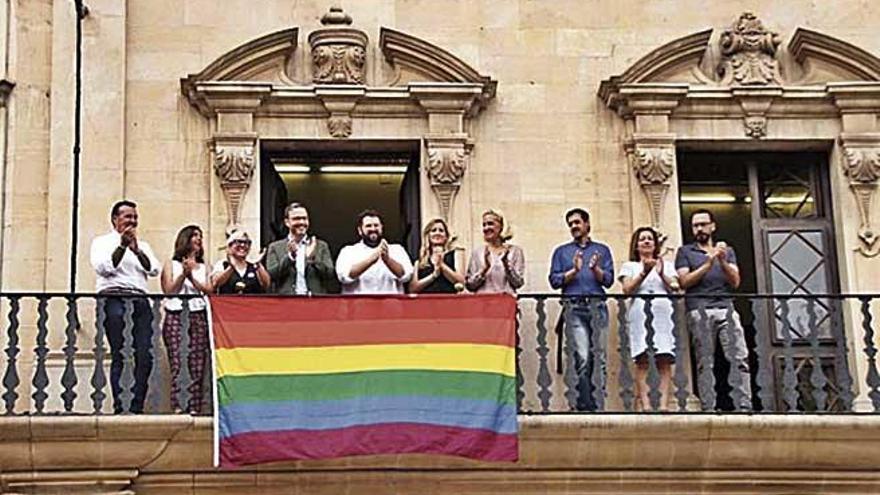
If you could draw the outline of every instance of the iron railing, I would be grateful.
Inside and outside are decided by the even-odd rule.
[[[734,295],[709,302],[693,300],[688,310],[685,296],[654,295],[634,296],[615,295],[569,300],[554,294],[526,294],[518,296],[517,397],[520,413],[535,414],[667,410],[671,412],[726,411],[771,412],[880,412],[880,374],[877,369],[877,336],[874,316],[880,307],[880,295]],[[190,317],[189,304],[182,304],[175,401],[171,400],[172,378],[162,332],[166,296],[26,293],[0,293],[0,306],[5,316],[0,329],[0,346],[7,359],[0,358],[2,412],[9,415],[141,413],[137,401],[137,360],[150,368],[143,412],[154,414],[186,412],[191,402]],[[121,308],[122,342],[117,346],[122,367],[115,407],[110,376],[112,353],[105,330],[111,303]],[[742,321],[746,359],[737,360],[735,345],[713,345],[719,330]],[[587,362],[578,357],[578,328],[573,315],[579,315],[592,329]],[[150,332],[144,338],[133,331],[138,311],[148,311]],[[205,371],[201,390],[204,414],[211,414],[210,373]],[[645,348],[637,365],[632,350]]]

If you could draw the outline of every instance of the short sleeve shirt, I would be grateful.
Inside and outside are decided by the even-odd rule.
[[[729,283],[719,262],[714,262],[709,270],[698,283],[686,290],[687,295],[697,294],[718,295],[734,292],[734,288]],[[697,269],[708,259],[708,254],[695,243],[691,243],[682,246],[678,251],[675,262],[675,269],[688,268],[691,272]],[[688,310],[697,309],[701,303],[705,303],[707,308],[726,308],[730,298],[712,297],[714,298],[701,299],[687,298],[686,305]],[[727,246],[727,259],[728,263],[736,266],[737,262],[735,251],[732,247]]]

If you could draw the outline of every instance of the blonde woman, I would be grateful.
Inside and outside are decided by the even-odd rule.
[[[438,218],[429,221],[422,232],[422,240],[419,258],[415,264],[417,276],[412,278],[408,286],[410,293],[458,293],[456,286],[463,288],[465,280],[463,273],[463,262],[457,259],[456,250],[449,248],[452,240],[447,223],[442,219]]]
[[[521,248],[508,242],[513,236],[511,230],[502,213],[496,210],[487,210],[482,215],[482,230],[484,241],[484,245],[474,249],[469,262],[466,280],[466,285],[469,290],[476,293],[506,293],[515,294],[517,290],[524,285],[524,270],[525,264],[523,252]]]

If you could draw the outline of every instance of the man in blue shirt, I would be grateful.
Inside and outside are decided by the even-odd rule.
[[[580,208],[573,208],[566,213],[565,218],[573,240],[556,248],[552,256],[549,283],[555,289],[562,289],[565,320],[565,337],[568,341],[578,382],[576,410],[591,411],[602,408],[605,394],[604,382],[605,378],[605,331],[608,321],[607,307],[602,297],[589,296],[605,296],[605,288],[610,288],[614,280],[613,258],[610,250],[606,245],[590,240],[590,220],[588,212]]]

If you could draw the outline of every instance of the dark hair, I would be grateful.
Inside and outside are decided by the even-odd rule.
[[[584,222],[589,222],[590,218],[589,214],[585,209],[579,208],[573,208],[568,210],[565,215],[565,219],[566,223],[571,216],[575,215],[579,215]]]
[[[137,204],[132,201],[123,199],[113,204],[111,211],[111,223],[113,219],[119,215],[119,211],[122,207],[126,207],[137,208]]]
[[[366,209],[358,214],[357,219],[357,226],[359,229],[362,225],[364,218],[369,216],[376,217],[380,220],[380,222],[384,224],[384,221],[381,215],[377,210],[371,209]]]
[[[180,229],[175,241],[174,253],[172,257],[173,260],[180,262],[189,254],[190,241],[193,235],[197,232],[203,235],[202,229],[196,225],[189,225]],[[198,263],[204,263],[204,241],[203,245],[196,254],[195,258]]]
[[[291,210],[298,208],[301,208],[306,209],[305,205],[303,203],[297,202],[292,202],[285,208],[284,213],[284,217],[285,221],[288,217]]]
[[[640,258],[638,251],[638,246],[639,238],[642,232],[650,232],[655,243],[653,255],[655,258],[659,258],[660,250],[660,240],[657,231],[651,227],[644,226],[646,227],[640,227],[636,229],[632,236],[630,244],[630,261],[639,262]]]
[[[715,218],[713,213],[710,210],[706,209],[698,209],[691,213],[690,217],[690,221],[692,224],[693,220],[693,217],[698,214],[705,214],[709,216],[711,222],[715,223]]]

